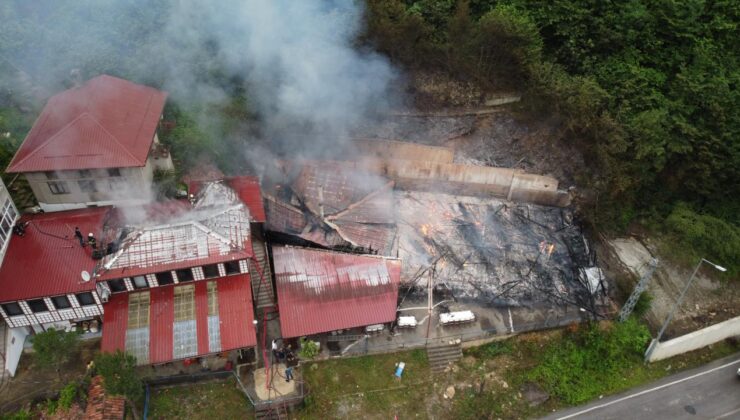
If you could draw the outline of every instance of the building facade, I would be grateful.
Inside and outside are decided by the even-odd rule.
[[[103,74],[82,85],[57,94],[50,99],[8,167],[7,172],[24,174],[41,208],[46,211],[57,211],[104,205],[136,205],[151,201],[153,179],[156,170],[172,170],[173,164],[168,149],[158,141],[157,130],[167,95],[157,90]]]

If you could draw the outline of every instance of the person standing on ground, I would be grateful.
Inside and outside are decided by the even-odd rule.
[[[285,370],[286,382],[290,382],[291,379],[293,379],[293,368],[291,367],[287,367]]]
[[[278,359],[278,347],[277,342],[274,338],[272,341],[272,347],[271,345],[273,355],[275,359]]]

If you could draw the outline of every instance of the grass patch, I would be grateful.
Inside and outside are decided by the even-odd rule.
[[[414,350],[409,352],[324,361],[307,364],[301,368],[303,376],[309,387],[310,394],[306,402],[306,407],[298,415],[303,418],[345,418],[355,413],[386,418],[414,416],[417,412],[421,415],[426,412],[426,396],[432,387],[425,350]],[[401,361],[406,364],[401,381],[394,378],[395,364]]]
[[[158,389],[153,391],[150,398],[149,418],[156,419],[209,418],[254,418],[253,410],[243,393],[236,386],[236,381],[232,378],[222,381]]]

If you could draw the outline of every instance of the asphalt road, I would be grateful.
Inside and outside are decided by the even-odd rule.
[[[626,393],[602,399],[587,405],[554,413],[545,419],[647,419],[651,420],[708,419],[740,419],[740,377],[736,374],[740,364],[740,354],[735,354],[695,369],[670,376],[649,385],[631,390]]]

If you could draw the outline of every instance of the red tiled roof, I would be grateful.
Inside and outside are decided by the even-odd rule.
[[[249,273],[210,280],[217,282],[220,349],[209,349],[207,281],[195,281],[195,315],[197,354],[189,357],[196,357],[218,352],[256,346],[256,339]],[[169,285],[150,289],[149,326],[149,360],[139,364],[156,364],[176,360],[173,346],[174,340],[174,290],[179,285]],[[130,295],[137,292],[114,294],[104,306],[103,336],[101,346],[101,351],[112,352],[119,349],[125,351],[128,325],[128,304]]]
[[[105,390],[102,376],[98,375],[93,378],[89,389],[85,414],[85,419],[90,420],[120,420],[124,418],[125,410],[125,398],[121,396],[107,396]]]
[[[19,222],[29,222],[23,237],[12,234],[4,260],[0,270],[0,302],[27,299],[93,290],[96,282],[83,282],[80,275],[83,270],[92,273],[95,266],[90,247],[81,248],[74,234],[74,228],[79,227],[84,237],[91,232],[99,239],[105,219],[110,213],[111,207],[102,207],[23,216]]]
[[[399,260],[288,247],[273,247],[273,254],[282,336],[295,337],[375,324],[389,322],[395,319],[401,266]]]
[[[152,88],[107,75],[101,75],[90,80],[81,86],[67,90],[51,97],[7,169],[8,173],[145,166],[147,158],[166,99],[167,94]]]

